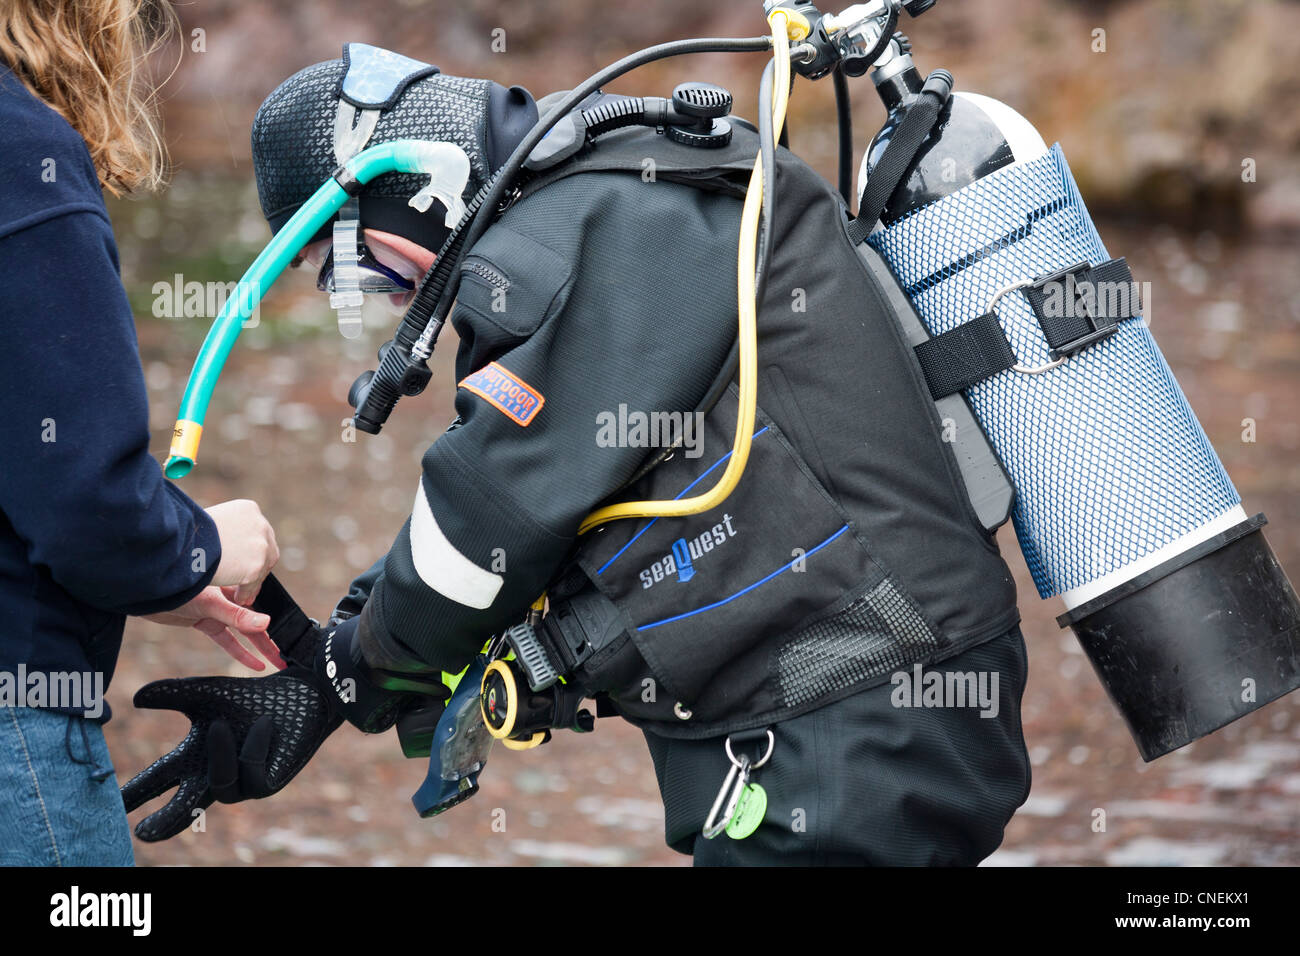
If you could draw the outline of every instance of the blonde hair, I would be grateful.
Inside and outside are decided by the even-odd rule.
[[[167,42],[175,26],[175,14],[167,0],[0,0],[0,60],[10,67],[31,92],[63,116],[85,140],[102,185],[114,194],[159,188],[166,181],[167,159],[158,118],[156,94],[148,79],[148,60],[154,51]]]

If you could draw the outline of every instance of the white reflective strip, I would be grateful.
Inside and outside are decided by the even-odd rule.
[[[458,603],[479,610],[490,607],[504,583],[502,576],[482,569],[455,548],[442,532],[435,519],[421,481],[416,495],[410,526],[410,544],[413,563],[418,574],[426,585],[445,597]]]
[[[1187,533],[1144,557],[1077,588],[1063,593],[1061,597],[1067,611],[1072,610],[1104,594],[1108,591],[1189,550],[1199,544],[1245,521],[1248,517],[1241,505],[1237,505],[1193,531]]]

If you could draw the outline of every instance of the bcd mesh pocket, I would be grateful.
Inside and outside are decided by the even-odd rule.
[[[839,612],[809,624],[793,634],[777,653],[776,670],[779,705],[794,708],[907,666],[939,647],[938,639],[915,605],[886,578]]]

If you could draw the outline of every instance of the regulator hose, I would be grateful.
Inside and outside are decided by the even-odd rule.
[[[739,482],[747,464],[756,413],[757,381],[757,335],[759,227],[765,192],[771,185],[764,171],[765,163],[762,149],[755,161],[742,214],[738,255],[737,285],[739,322],[739,411],[733,449],[723,474],[715,486],[701,495],[668,501],[639,501],[619,503],[601,508],[585,518],[579,529],[580,535],[613,520],[647,517],[680,517],[708,511],[724,502]],[[773,134],[778,137],[784,126],[791,85],[790,42],[793,25],[786,11],[776,8],[768,17],[772,35],[774,84],[775,88],[771,113]],[[768,221],[769,237],[773,224]]]

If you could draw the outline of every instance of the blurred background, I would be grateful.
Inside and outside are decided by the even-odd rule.
[[[1278,0],[946,0],[918,21],[903,20],[923,72],[946,66],[962,88],[1002,98],[1063,146],[1112,254],[1128,256],[1136,277],[1153,283],[1152,329],[1251,512],[1269,514],[1268,539],[1300,582],[1300,4]],[[111,203],[153,406],[153,449],[161,461],[188,370],[214,312],[174,319],[158,304],[161,288],[181,282],[233,282],[270,236],[256,204],[248,132],[256,105],[282,80],[305,65],[339,56],[344,41],[365,41],[435,63],[445,71],[525,86],[537,96],[571,86],[624,54],[671,38],[765,33],[759,0],[574,0],[366,1],[197,0],[177,5],[182,33],[156,60],[175,175],[160,196]],[[662,845],[662,809],[641,734],[618,721],[602,721],[592,736],[565,735],[525,755],[495,750],[476,799],[435,820],[419,820],[409,802],[427,764],[402,758],[394,734],[369,739],[344,727],[287,790],[271,800],[213,809],[203,831],[135,849],[141,864],[688,864]],[[990,864],[1298,864],[1300,855],[1300,693],[1284,699],[1177,753],[1145,766],[1072,635],[1057,628],[1058,602],[1038,600],[1009,526],[1000,541],[1018,581],[1031,670],[1022,713],[1035,784]],[[263,302],[260,325],[243,333],[214,399],[200,465],[183,487],[205,505],[239,496],[256,499],[276,526],[283,556],[278,574],[309,612],[324,617],[356,574],[384,553],[409,512],[422,453],[451,420],[454,334],[449,327],[434,358],[434,385],[422,398],[405,400],[382,436],[342,441],[346,389],[396,322],[382,311],[368,313],[366,338],[345,343],[310,275],[289,274]],[[150,679],[209,673],[247,674],[200,634],[132,621],[109,698],[116,715],[106,730],[121,780],[141,769],[183,737],[188,723],[177,714],[133,711],[130,696]],[[626,77],[613,90],[665,96],[681,79],[721,82],[736,94],[738,114],[753,118],[762,56],[684,58]],[[792,146],[824,174],[834,176],[835,132],[831,86],[799,81],[791,107]],[[854,85],[858,153],[883,121],[883,110],[865,77]],[[1107,812],[1104,833],[1093,829],[1098,808]]]

